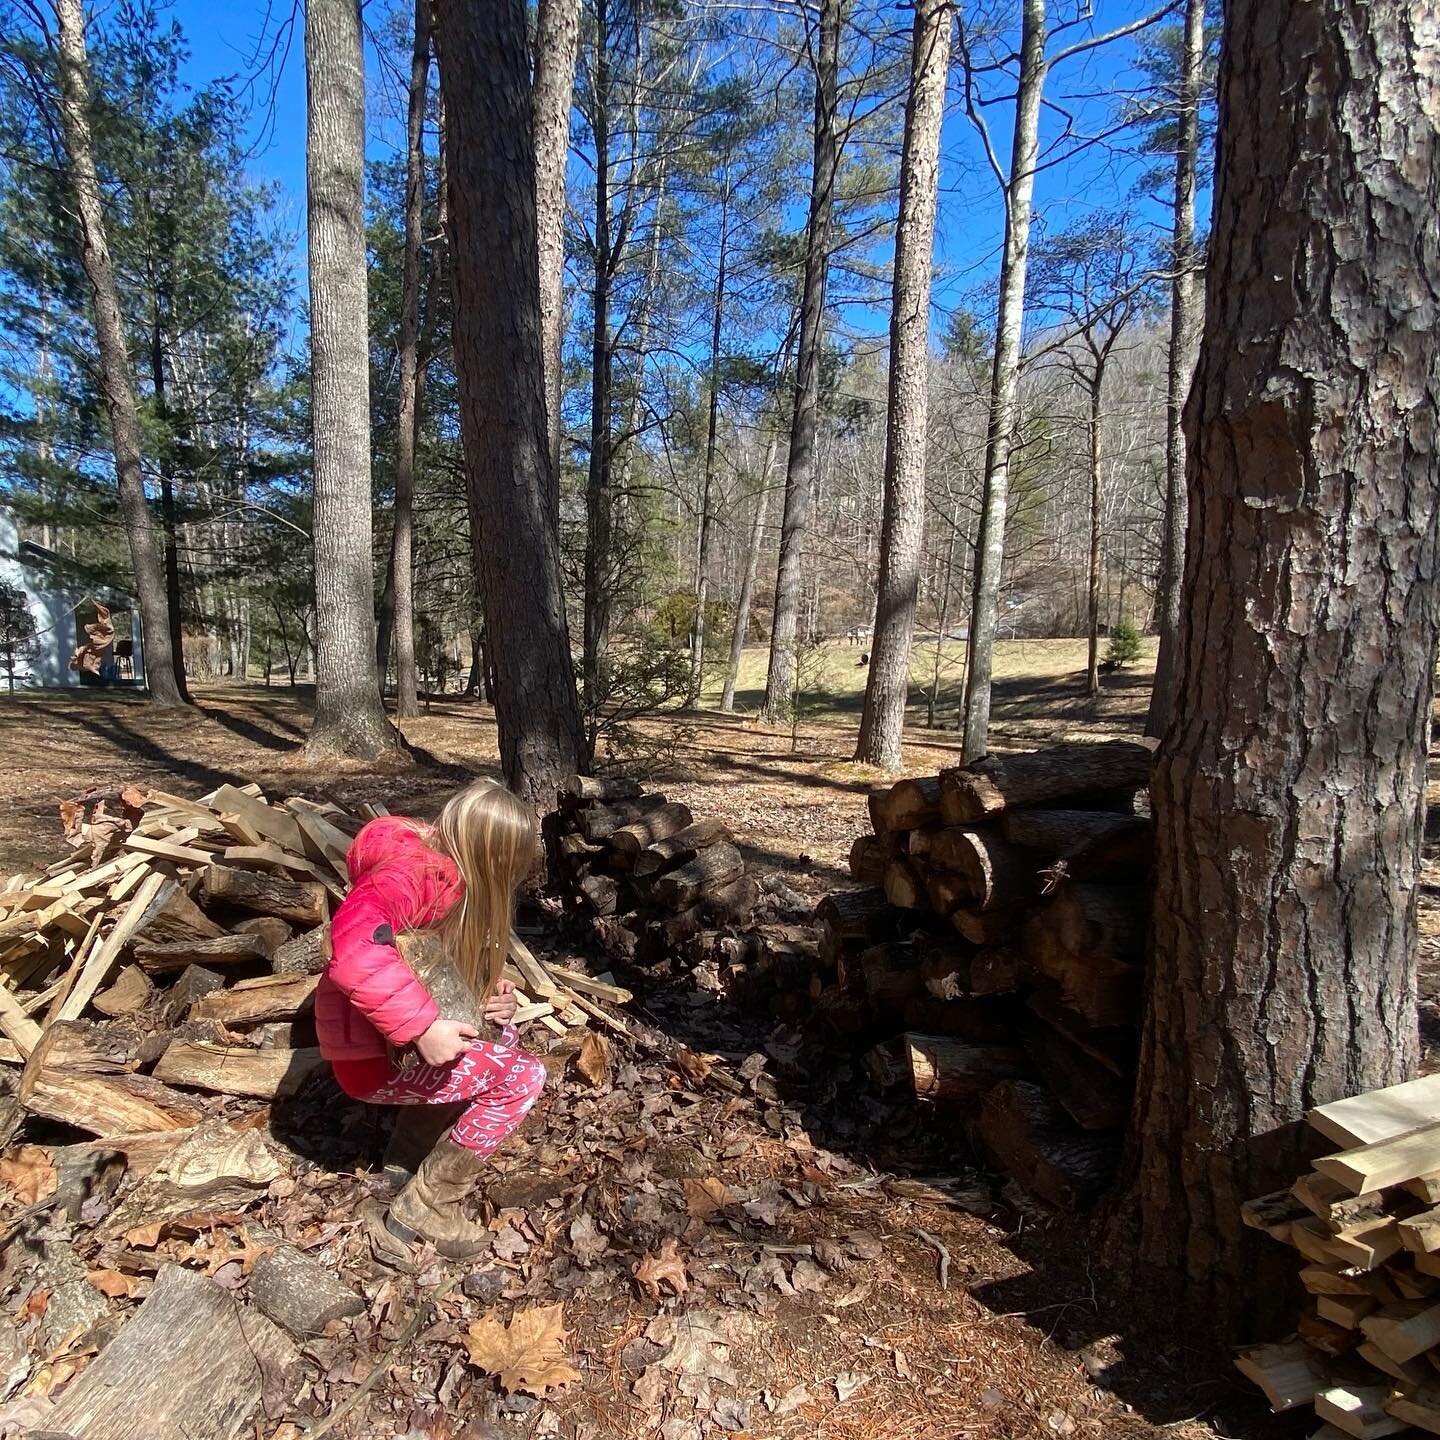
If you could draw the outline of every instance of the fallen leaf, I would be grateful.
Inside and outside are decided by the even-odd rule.
[[[493,1242],[493,1252],[499,1259],[513,1261],[528,1253],[531,1247],[513,1226],[506,1224],[495,1234]]]
[[[797,1293],[817,1293],[824,1290],[827,1283],[827,1277],[824,1271],[810,1259],[802,1258],[795,1263],[791,1275],[791,1282]]]
[[[51,1152],[43,1147],[34,1145],[21,1145],[10,1158],[0,1160],[0,1182],[9,1186],[23,1206],[33,1205],[53,1194],[57,1188],[57,1176],[51,1161]]]
[[[711,1072],[712,1065],[704,1058],[683,1045],[676,1049],[672,1058],[676,1066],[689,1079],[697,1084],[705,1082]]]
[[[716,1176],[701,1180],[687,1179],[683,1181],[687,1210],[692,1218],[705,1220],[717,1212],[725,1209],[734,1204],[736,1198],[723,1181]]]
[[[834,1382],[839,1400],[843,1402],[867,1383],[871,1377],[867,1373],[849,1371],[839,1373],[835,1378]]]
[[[43,1317],[48,1309],[51,1293],[50,1289],[37,1287],[29,1295],[16,1313],[17,1322],[23,1323],[32,1319]]]
[[[563,1324],[563,1303],[516,1313],[508,1325],[487,1317],[473,1322],[468,1329],[465,1341],[471,1363],[481,1370],[496,1377],[505,1393],[524,1392],[538,1397],[582,1378],[566,1357],[567,1337]]]
[[[575,1059],[575,1069],[594,1087],[599,1088],[607,1083],[610,1063],[610,1050],[608,1040],[597,1032],[591,1031],[585,1035]]]
[[[862,1231],[856,1231],[849,1234],[846,1239],[850,1252],[858,1258],[871,1261],[881,1259],[885,1252],[883,1244],[873,1235]]]
[[[126,1243],[135,1248],[153,1249],[160,1241],[167,1222],[157,1221],[133,1228],[125,1232],[124,1237]]]
[[[678,1253],[678,1242],[672,1235],[662,1242],[658,1256],[648,1252],[633,1268],[634,1277],[651,1301],[659,1302],[662,1298],[660,1286],[664,1282],[677,1296],[688,1291],[688,1279],[683,1260]]]
[[[98,1268],[89,1271],[86,1278],[91,1285],[101,1293],[111,1298],[128,1298],[134,1295],[139,1287],[140,1282],[138,1278],[113,1269]]]
[[[732,1433],[746,1431],[749,1427],[751,1411],[751,1401],[747,1399],[726,1397],[716,1402],[711,1415],[712,1421],[721,1429]]]
[[[905,1352],[900,1347],[895,1347],[892,1352],[897,1376],[903,1380],[913,1379],[913,1373],[909,1365]]]
[[[767,1402],[771,1410],[778,1416],[785,1415],[813,1401],[814,1397],[804,1384],[798,1384],[789,1389],[784,1395]]]
[[[582,1267],[589,1268],[609,1247],[609,1241],[599,1230],[592,1216],[588,1212],[580,1215],[570,1226],[569,1235],[573,1257]]]
[[[869,1281],[860,1280],[841,1296],[830,1302],[831,1309],[845,1309],[860,1303],[869,1297],[873,1287]]]

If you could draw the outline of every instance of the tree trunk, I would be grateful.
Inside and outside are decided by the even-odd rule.
[[[1090,697],[1100,694],[1099,656],[1101,553],[1103,500],[1101,475],[1103,360],[1098,359],[1090,382],[1088,426],[1090,501],[1087,622],[1087,673],[1086,692]]]
[[[420,254],[422,244],[425,164],[423,134],[428,84],[431,0],[416,0],[407,119],[407,164],[401,310],[398,343],[399,387],[396,444],[395,496],[390,567],[397,680],[396,715],[402,719],[419,715],[414,637],[413,564],[413,515],[415,460],[420,428],[420,390],[422,375],[419,352]]]
[[[396,736],[381,706],[374,640],[367,283],[364,213],[364,75],[360,17],[355,0],[312,0],[306,10],[308,240],[311,321],[316,633],[315,718],[305,751],[312,760],[341,756],[373,760],[396,749]]]
[[[769,724],[793,720],[796,687],[795,640],[801,601],[802,568],[814,483],[825,300],[838,149],[837,120],[838,53],[843,0],[821,0],[817,51],[812,178],[806,244],[795,387],[768,671],[763,715]]]
[[[771,431],[761,469],[761,481],[751,525],[749,550],[737,604],[728,665],[722,693],[720,708],[723,713],[733,713],[738,675],[749,625],[752,600],[769,501],[769,481],[778,447],[778,433]]]
[[[535,180],[542,347],[550,457],[558,519],[558,479],[561,463],[561,410],[563,395],[562,353],[564,324],[563,288],[566,203],[566,177],[579,28],[578,0],[541,0],[538,6],[532,107],[535,138]]]
[[[1200,89],[1203,69],[1205,0],[1186,0],[1183,58],[1176,126],[1175,188],[1171,262],[1173,270],[1167,385],[1166,477],[1156,609],[1159,649],[1145,734],[1161,737],[1168,725],[1172,709],[1175,654],[1179,625],[1187,510],[1185,483],[1186,452],[1182,413],[1194,373],[1201,318],[1201,294],[1195,247],[1195,195],[1198,165]]]
[[[918,0],[915,11],[911,72],[902,155],[900,208],[895,247],[890,344],[891,349],[880,567],[871,660],[855,760],[890,770],[900,767],[924,529],[926,453],[929,381],[929,312],[933,243],[939,176],[939,140],[943,117],[953,15],[947,0]]]
[[[514,791],[548,810],[563,779],[580,768],[584,749],[565,615],[545,405],[534,201],[532,119],[524,0],[440,0],[436,35],[450,146],[448,176],[454,304],[454,345],[477,571],[482,578],[487,652],[495,668],[495,702],[504,775]]]
[[[984,475],[972,591],[965,698],[963,754],[967,762],[987,752],[993,658],[1005,545],[1010,454],[1017,418],[1026,275],[1041,105],[1048,67],[1045,52],[1045,0],[1024,0],[1018,93],[1007,201],[1006,223],[989,406]]]
[[[1437,454],[1432,423],[1440,389],[1440,260],[1434,245],[1434,197],[1440,182],[1440,98],[1434,51],[1419,47],[1405,8],[1332,0],[1297,8],[1237,0],[1227,8],[1215,218],[1202,352],[1187,413],[1190,519],[1172,721],[1159,754],[1152,791],[1157,834],[1151,968],[1122,1205],[1112,1234],[1128,1257],[1177,1277],[1176,1302],[1242,1326],[1265,1301],[1264,1251],[1247,1243],[1239,1205],[1308,1169],[1299,1132],[1307,1108],[1408,1078],[1418,1059],[1414,917],[1437,623]]]
[[[150,695],[157,704],[175,706],[186,703],[177,676],[177,656],[170,635],[165,583],[144,486],[140,431],[134,390],[96,170],[90,123],[90,81],[83,0],[56,0],[60,112],[80,233],[82,263],[91,292],[99,354],[101,386],[111,429],[117,481],[144,632],[144,673]]]
[[[700,506],[695,594],[695,613],[692,625],[689,681],[686,702],[691,707],[698,702],[703,681],[706,610],[708,602],[708,575],[711,540],[711,500],[714,484],[721,364],[721,341],[727,274],[729,239],[730,172],[727,164],[722,182],[719,244],[715,285],[713,293],[709,375],[709,400],[705,457]]]

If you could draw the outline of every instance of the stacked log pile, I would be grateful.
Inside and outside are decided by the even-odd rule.
[[[290,1095],[321,1062],[310,1017],[315,989],[328,955],[328,914],[347,892],[346,852],[355,833],[384,807],[364,806],[358,814],[296,797],[270,805],[256,786],[223,786],[199,800],[128,790],[106,802],[64,808],[74,854],[37,876],[14,876],[0,895],[0,1065],[24,1067],[9,1105],[97,1136],[114,1137],[187,1128],[204,1118],[207,1093],[267,1100]],[[564,1036],[596,1015],[595,999],[626,1000],[629,994],[601,981],[544,965],[517,938],[506,971],[521,993],[517,1021]]]
[[[878,1081],[909,1084],[917,1099],[961,1106],[981,1148],[1033,1192],[1059,1207],[1079,1207],[1105,1188],[1133,1087],[1152,836],[1150,821],[1136,813],[1136,795],[1149,782],[1150,751],[1140,744],[1069,744],[985,759],[932,777],[905,779],[869,797],[873,831],[854,842],[851,873],[865,888],[831,895],[817,909],[822,928],[810,989],[816,1013],[837,1034],[859,1044],[881,1039],[866,1059]]]
[[[1276,1412],[1312,1408],[1322,1425],[1314,1440],[1440,1433],[1440,1076],[1431,1076],[1318,1107],[1307,1117],[1312,1128],[1338,1151],[1319,1157],[1291,1188],[1252,1200],[1241,1210],[1246,1223],[1294,1249],[1307,1301],[1292,1339],[1246,1350],[1237,1357],[1237,1367],[1263,1390]]]

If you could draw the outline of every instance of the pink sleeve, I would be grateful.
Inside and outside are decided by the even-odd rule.
[[[421,1035],[440,1016],[436,1003],[399,954],[380,890],[370,878],[360,882],[341,904],[332,921],[332,955],[327,972],[332,982],[393,1045],[406,1045]]]

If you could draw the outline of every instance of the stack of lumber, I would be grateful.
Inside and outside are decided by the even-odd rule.
[[[206,1111],[197,1093],[269,1100],[291,1094],[321,1064],[311,1017],[314,993],[327,958],[329,915],[347,891],[346,853],[353,837],[383,806],[362,806],[358,813],[296,797],[272,805],[254,785],[224,785],[195,801],[157,791],[125,790],[112,814],[104,801],[63,808],[74,855],[35,876],[15,876],[0,893],[0,1065],[24,1067],[14,1094],[23,1111],[97,1135],[111,1137],[192,1127]],[[517,1021],[561,1035],[607,1015],[595,1002],[629,1000],[629,994],[602,980],[544,964],[513,937],[506,972],[521,994]]]
[[[1251,1200],[1241,1210],[1246,1223],[1293,1248],[1308,1300],[1293,1339],[1242,1351],[1236,1366],[1263,1390],[1275,1411],[1312,1407],[1322,1426],[1315,1440],[1440,1433],[1440,1076],[1431,1076],[1320,1106],[1308,1115],[1310,1126],[1339,1150],[1319,1157],[1291,1188]]]
[[[558,810],[547,818],[544,826],[552,873],[558,877],[567,906],[607,923],[597,926],[609,947],[628,957],[669,955],[688,947],[693,954],[708,950],[724,931],[748,926],[763,896],[760,881],[748,869],[730,831],[720,820],[697,820],[686,804],[669,801],[663,793],[644,793],[640,783],[631,779],[572,776],[561,787]]]
[[[821,932],[814,988],[816,1013],[838,1036],[882,1043],[867,1059],[877,1080],[910,1084],[917,1099],[961,1105],[982,1149],[1033,1192],[1066,1209],[1081,1205],[1106,1186],[1131,1098],[1141,995],[1152,826],[1136,812],[1136,794],[1148,784],[1151,754],[1143,744],[1066,744],[1031,752],[998,755],[930,777],[905,779],[869,796],[873,831],[854,842],[850,872],[864,888],[830,895],[817,909]]]

